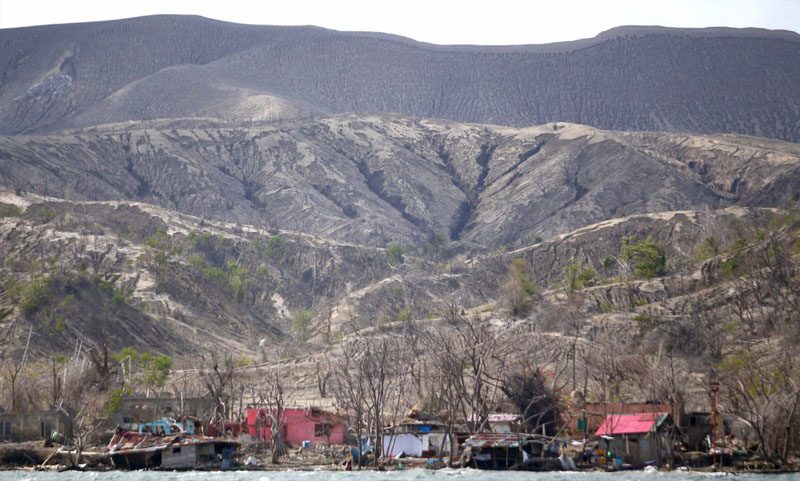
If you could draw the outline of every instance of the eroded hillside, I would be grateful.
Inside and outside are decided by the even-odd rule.
[[[350,244],[284,231],[267,232],[252,226],[220,223],[179,214],[146,204],[127,202],[75,202],[2,193],[0,322],[6,355],[18,356],[27,344],[36,359],[73,351],[77,345],[170,354],[181,367],[175,374],[196,376],[197,358],[223,352],[248,361],[241,366],[243,376],[269,366],[280,366],[297,399],[324,405],[333,402],[319,391],[319,375],[329,373],[345,349],[382,339],[395,339],[413,350],[428,336],[446,336],[459,326],[453,315],[490,332],[509,360],[516,357],[556,373],[559,387],[596,392],[616,385],[615,397],[639,398],[657,395],[652,389],[679,391],[685,403],[702,403],[706,369],[734,369],[731,359],[794,340],[797,336],[798,236],[798,213],[764,207],[640,214],[598,223],[517,250],[446,259],[437,251],[420,254]],[[640,385],[650,369],[664,369],[668,361],[674,377]],[[656,266],[646,267],[633,252],[656,252]],[[425,402],[424,392],[409,393],[410,398]],[[527,283],[532,287],[520,297],[518,286]],[[420,361],[433,353],[420,351]]]
[[[339,116],[321,119],[234,129],[143,129],[139,126],[107,126],[94,133],[0,137],[0,182],[8,188],[74,200],[125,200],[149,203],[203,218],[302,232],[339,241],[382,246],[395,242],[417,249],[451,243],[455,250],[484,251],[506,246],[514,249],[603,220],[639,213],[720,208],[728,206],[779,206],[798,197],[800,182],[800,148],[795,144],[741,136],[700,136],[684,134],[620,133],[561,123],[521,129],[382,116]]]

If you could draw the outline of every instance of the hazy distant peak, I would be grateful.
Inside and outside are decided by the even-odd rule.
[[[630,25],[611,28],[598,34],[595,39],[603,41],[615,38],[630,36],[661,35],[674,35],[700,37],[729,37],[752,38],[778,38],[796,41],[800,41],[800,34],[787,30],[755,28],[710,27],[698,28],[690,28]]]

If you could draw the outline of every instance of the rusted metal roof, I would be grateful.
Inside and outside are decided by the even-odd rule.
[[[171,435],[160,436],[149,434],[142,434],[131,432],[125,432],[114,436],[110,442],[108,448],[110,453],[128,453],[161,450],[165,449],[169,446],[180,446],[204,444],[221,444],[234,446],[239,445],[238,441],[228,439],[186,434],[182,433]]]

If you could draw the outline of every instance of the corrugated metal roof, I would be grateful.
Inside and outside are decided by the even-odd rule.
[[[473,448],[496,447],[502,447],[517,443],[521,440],[527,439],[527,435],[521,438],[518,434],[510,433],[490,433],[479,433],[472,436],[465,441],[465,445]]]
[[[520,420],[521,416],[517,414],[503,413],[490,413],[487,417],[488,422],[516,422]],[[480,418],[476,415],[472,415],[469,419],[470,421],[474,422]]]
[[[609,436],[627,434],[640,434],[654,431],[655,427],[667,416],[667,413],[638,413],[634,414],[612,414],[607,416],[596,432],[596,436]]]

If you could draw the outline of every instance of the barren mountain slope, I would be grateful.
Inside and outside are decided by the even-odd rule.
[[[608,132],[580,125],[560,123],[522,129],[383,116],[342,116],[237,129],[142,129],[133,126],[120,132],[101,128],[95,133],[0,137],[0,185],[73,200],[131,200],[147,202],[201,217],[298,231],[348,242],[375,245],[397,242],[414,247],[459,240],[462,248],[493,249],[502,246],[517,247],[607,219],[638,213],[724,207],[730,205],[780,206],[800,193],[800,148],[796,144],[739,136],[704,136],[676,134]]]
[[[29,332],[34,334],[32,347],[36,355],[70,351],[77,341],[94,347],[105,343],[114,350],[130,345],[145,350],[183,356],[206,353],[221,347],[256,356],[260,340],[275,349],[293,336],[292,319],[299,312],[375,282],[392,273],[383,250],[320,239],[297,233],[258,230],[254,227],[204,221],[145,204],[125,202],[69,202],[32,196],[18,197],[7,191],[0,195],[0,337],[24,342]],[[303,349],[302,344],[295,342],[294,349]]]
[[[43,131],[112,122],[172,118],[212,118],[237,122],[263,119],[264,115],[252,105],[266,105],[267,119],[306,116],[310,110],[329,113],[379,111],[473,122],[525,125],[555,121],[584,123],[608,129],[743,133],[800,141],[800,94],[794,80],[800,76],[800,36],[792,32],[749,29],[669,29],[653,27],[624,27],[605,32],[592,39],[545,45],[499,47],[437,46],[388,35],[329,31],[311,27],[273,27],[230,24],[197,17],[159,16],[93,23],[0,30],[0,133]]]

